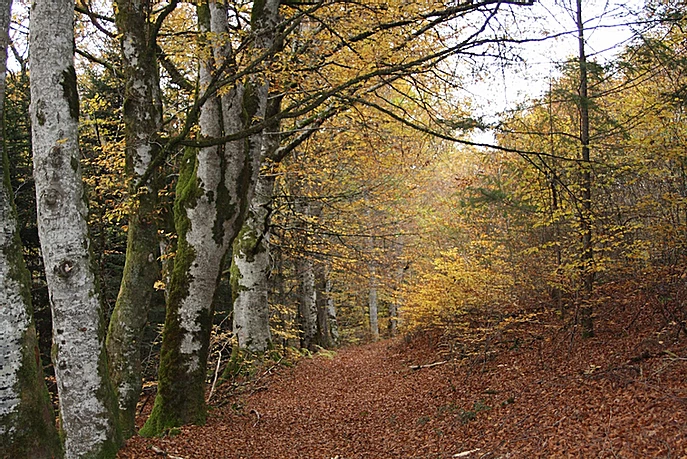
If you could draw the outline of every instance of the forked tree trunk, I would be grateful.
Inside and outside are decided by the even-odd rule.
[[[31,3],[30,60],[31,110],[34,174],[36,191],[38,226],[53,319],[53,358],[60,404],[60,424],[65,440],[66,458],[97,457],[114,457],[121,442],[117,419],[117,404],[109,379],[108,363],[105,348],[105,325],[89,252],[89,241],[86,218],[88,214],[81,175],[78,135],[79,104],[74,65],[74,0],[38,0]]]
[[[178,181],[175,208],[175,215],[178,243],[170,284],[159,371],[158,392],[153,410],[141,433],[145,435],[156,435],[168,428],[191,423],[204,423],[206,410],[204,396],[206,367],[210,337],[214,298],[224,256],[241,228],[257,177],[262,143],[262,132],[245,139],[199,149],[187,149]],[[210,97],[202,108],[200,117],[201,137],[216,138],[241,131],[265,116],[268,83],[255,77],[243,84],[239,83],[221,96]],[[276,23],[278,0],[254,4],[252,27],[256,34],[255,47],[268,46]],[[202,32],[210,32],[209,36],[217,40],[228,33],[226,4],[213,2],[200,4],[197,11]],[[201,62],[200,86],[203,90],[209,86],[212,74],[230,55],[229,43],[220,40],[215,43],[212,55]]]
[[[162,120],[158,68],[153,34],[154,24],[149,16],[153,6],[151,0],[119,0],[116,4],[116,21],[121,40],[123,71],[125,78],[124,108],[126,167],[131,203],[128,224],[126,259],[119,292],[109,325],[107,344],[112,382],[118,395],[122,430],[125,437],[130,437],[135,431],[135,412],[141,389],[141,339],[147,318],[155,282],[159,277],[157,225],[155,221],[157,206],[157,189],[154,177],[138,189],[138,183],[146,173],[159,148],[158,133]]]
[[[28,458],[45,459],[62,455],[50,399],[44,380],[33,319],[31,301],[31,278],[23,259],[21,243],[17,229],[17,220],[9,177],[9,161],[4,146],[4,126],[0,126],[0,157],[3,167],[0,191],[0,458]],[[11,1],[0,0],[0,124],[4,118],[4,101],[7,51]]]

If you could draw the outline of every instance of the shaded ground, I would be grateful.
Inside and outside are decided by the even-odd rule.
[[[554,316],[539,315],[512,327],[504,327],[472,347],[455,339],[426,335],[342,349],[334,355],[302,359],[295,368],[278,367],[264,373],[240,395],[222,395],[204,427],[183,427],[179,435],[156,439],[133,438],[120,453],[119,458],[341,458],[508,458],[557,457],[604,458],[687,458],[687,347],[684,340],[675,342],[676,328],[649,322],[640,327],[642,310],[622,318],[617,310],[598,322],[597,337],[584,341],[557,325]],[[436,366],[414,370],[410,366],[447,361]]]

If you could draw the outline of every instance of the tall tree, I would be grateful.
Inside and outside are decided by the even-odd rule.
[[[121,422],[123,434],[128,437],[134,433],[135,410],[141,390],[141,338],[147,319],[154,283],[159,277],[157,227],[156,223],[158,186],[155,173],[149,174],[146,183],[140,182],[151,166],[152,159],[158,155],[161,143],[159,138],[162,121],[162,107],[157,59],[157,34],[164,18],[176,7],[176,1],[170,2],[157,17],[153,16],[154,2],[149,0],[120,0],[115,3],[115,18],[121,41],[122,71],[125,80],[124,109],[126,168],[131,204],[128,219],[127,249],[125,266],[116,303],[110,320],[107,339],[107,346],[112,380],[118,395]]]
[[[8,35],[10,20],[11,0],[1,0],[0,5],[0,124],[0,152],[3,167],[2,184],[0,188],[0,296],[0,457],[30,457],[39,459],[60,456],[61,450],[51,403],[44,380],[39,352],[31,302],[31,278],[24,262],[9,174],[9,161],[5,143],[4,106]]]
[[[158,392],[152,413],[141,432],[145,435],[155,435],[170,427],[191,423],[203,423],[205,418],[204,386],[214,298],[224,257],[242,226],[258,175],[262,149],[262,131],[244,138],[220,144],[214,142],[209,146],[187,149],[178,181],[175,211],[178,246],[169,287],[169,295],[160,362]],[[200,133],[202,139],[215,139],[245,131],[265,117],[269,84],[264,79],[252,75],[246,78],[237,78],[233,86],[225,89],[222,94],[211,94],[200,109]],[[197,7],[200,30],[210,41],[201,61],[200,86],[204,89],[210,88],[217,73],[232,68],[234,56],[231,42],[226,41],[229,29],[226,3],[203,2]],[[251,19],[252,46],[256,55],[271,48],[276,31],[279,0],[269,0],[253,4]]]
[[[105,349],[105,324],[90,258],[86,207],[81,172],[78,138],[79,105],[74,64],[74,0],[47,1],[33,1],[31,10],[30,51],[31,117],[39,234],[50,296],[53,324],[53,351],[60,406],[60,425],[64,435],[66,457],[114,457],[121,441],[115,396],[109,381],[108,362]]]
[[[265,352],[272,344],[270,325],[270,313],[268,299],[269,278],[271,267],[269,244],[269,217],[275,179],[273,171],[265,168],[257,182],[255,193],[251,202],[248,216],[241,231],[235,240],[233,246],[233,258],[231,272],[231,279],[233,303],[233,332],[236,337],[239,348],[257,352]],[[278,145],[278,136],[271,141]]]
[[[582,0],[576,0],[576,23],[578,35],[579,93],[580,142],[581,156],[582,178],[581,186],[582,190],[581,208],[579,214],[580,224],[582,232],[582,244],[581,263],[584,298],[580,310],[580,318],[583,336],[591,337],[594,333],[593,325],[592,308],[590,303],[594,280],[593,262],[594,262],[592,234],[592,181],[590,155],[590,128],[587,61],[586,52],[586,45],[584,35],[584,24],[582,14]]]

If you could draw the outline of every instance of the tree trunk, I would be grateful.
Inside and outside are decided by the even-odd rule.
[[[191,423],[204,423],[206,410],[204,397],[206,366],[210,338],[214,296],[219,280],[223,258],[241,228],[257,177],[262,147],[262,132],[224,145],[187,150],[178,181],[175,208],[175,224],[178,235],[178,246],[169,287],[169,294],[158,376],[158,392],[152,413],[141,432],[142,435],[157,435],[169,428]],[[210,97],[200,111],[200,133],[202,138],[215,138],[242,131],[266,115],[268,83],[251,76],[246,83],[238,83],[223,95]],[[224,37],[228,32],[226,3],[200,3],[197,10],[201,32],[209,32],[209,37]],[[279,1],[253,4],[252,29],[256,36],[255,47],[267,46],[265,41],[273,35]],[[209,87],[213,72],[230,56],[229,42],[214,45],[212,55],[201,61],[200,88]]]
[[[262,159],[264,173],[258,177],[255,192],[251,201],[248,216],[238,236],[234,241],[231,274],[231,280],[233,303],[233,332],[237,339],[239,348],[262,353],[273,346],[270,325],[269,282],[271,271],[270,240],[269,220],[276,176],[274,175],[272,157],[280,145],[279,122],[268,127],[264,137]],[[280,98],[275,98],[268,108],[268,116],[277,114],[280,109]]]
[[[389,334],[392,338],[398,334],[398,304],[394,301],[389,304],[389,321],[388,328]]]
[[[315,349],[317,330],[317,309],[314,268],[312,259],[304,256],[297,261],[297,271],[299,276],[301,292],[300,291],[299,314],[302,334],[301,337],[301,347],[311,350]]]
[[[370,270],[369,289],[369,300],[368,304],[369,308],[369,314],[370,332],[372,340],[375,341],[379,340],[378,310],[378,282],[376,268],[377,267],[371,266]]]
[[[112,381],[118,396],[122,429],[126,438],[134,434],[135,411],[141,390],[141,339],[147,319],[155,281],[159,278],[160,271],[157,253],[158,240],[155,219],[157,207],[157,190],[154,177],[147,185],[135,188],[146,172],[159,149],[158,133],[162,120],[158,69],[152,28],[154,24],[149,17],[152,6],[151,0],[119,0],[116,5],[116,21],[121,40],[123,71],[126,80],[124,107],[124,115],[126,146],[126,174],[130,184],[131,210],[129,214],[126,259],[119,292],[109,325],[107,347]]]
[[[315,266],[316,303],[317,311],[317,344],[324,348],[330,348],[334,345],[329,324],[328,309],[328,304],[327,283],[325,267],[324,263],[318,262]]]
[[[332,283],[331,278],[327,277],[325,289],[326,294],[327,298],[327,324],[329,328],[329,334],[331,338],[332,346],[338,344],[339,340],[339,334],[336,307],[333,296]]]
[[[0,152],[3,168],[2,183],[0,189],[0,457],[15,458],[51,458],[62,454],[49,395],[44,380],[33,319],[31,300],[31,278],[23,259],[21,243],[17,229],[17,220],[9,177],[9,160],[5,149],[4,126],[0,126]],[[0,124],[4,118],[4,104],[8,33],[10,18],[11,0],[0,0]]]
[[[302,348],[314,350],[317,343],[318,324],[317,307],[316,279],[314,263],[310,255],[306,253],[301,253],[295,262],[296,274],[298,278],[298,320],[300,331],[300,344]],[[303,197],[298,197],[294,205],[295,211],[301,216],[297,224],[300,228],[302,232],[301,244],[304,249],[307,247],[309,227],[308,221],[313,215],[313,206]]]
[[[584,35],[584,24],[582,18],[582,0],[577,0],[576,17],[579,47],[579,65],[580,85],[579,89],[580,131],[582,179],[582,203],[580,215],[580,219],[582,234],[582,252],[581,256],[582,266],[583,298],[580,310],[580,320],[582,327],[582,336],[591,338],[594,334],[591,300],[594,280],[593,263],[591,195],[591,169],[589,139],[590,133],[587,62],[586,57]]]
[[[231,269],[232,293],[234,298],[233,317],[233,330],[238,342],[239,348],[247,349],[253,352],[263,352],[270,348],[272,344],[269,319],[270,315],[268,299],[268,282],[271,269],[269,245],[269,206],[272,199],[274,183],[274,175],[262,175],[258,180],[248,217],[233,245],[233,264]]]
[[[60,406],[60,424],[64,433],[66,458],[97,457],[114,457],[121,441],[117,418],[117,404],[109,379],[108,363],[105,348],[105,326],[89,252],[89,241],[86,218],[88,213],[81,175],[78,135],[79,106],[74,65],[73,0],[33,1],[31,12],[30,57],[31,111],[34,173],[37,201],[38,226],[53,319],[53,360],[57,382]]]

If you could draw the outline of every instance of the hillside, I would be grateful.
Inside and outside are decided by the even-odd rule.
[[[324,354],[302,359],[295,367],[268,367],[255,382],[241,390],[222,391],[204,427],[182,427],[178,435],[157,439],[132,438],[118,458],[444,458],[458,457],[481,458],[581,457],[610,458],[687,458],[687,346],[673,323],[665,326],[646,305],[629,308],[609,308],[597,321],[597,337],[583,341],[560,326],[554,315],[541,313],[488,334],[486,340],[472,342],[430,333],[341,349],[335,354]]]

